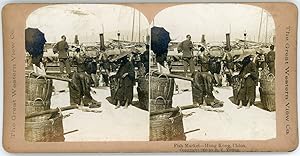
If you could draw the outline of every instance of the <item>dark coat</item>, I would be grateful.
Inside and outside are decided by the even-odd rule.
[[[246,102],[250,102],[252,104],[254,103],[256,95],[256,87],[258,80],[258,72],[255,63],[251,62],[244,66],[240,72],[239,76],[241,80],[241,87],[238,94],[238,99]],[[247,74],[250,73],[250,75],[249,76],[245,78],[246,73]]]
[[[61,41],[59,42],[54,46],[53,51],[56,52],[58,51],[58,58],[68,58],[69,56],[68,49],[69,47],[67,42],[65,41]]]
[[[117,78],[119,82],[116,93],[115,98],[115,99],[120,101],[122,102],[128,100],[129,100],[129,103],[131,103],[133,98],[133,87],[135,83],[135,75],[134,66],[132,62],[130,61],[125,61],[127,62],[122,62],[120,67],[116,75]],[[122,76],[126,73],[128,73],[128,75],[124,77]]]
[[[193,47],[193,43],[189,40],[184,40],[186,41],[183,41],[179,44],[178,49],[178,50],[183,52],[183,53],[182,57],[184,58],[188,57],[187,58],[193,57],[193,50],[192,52]]]

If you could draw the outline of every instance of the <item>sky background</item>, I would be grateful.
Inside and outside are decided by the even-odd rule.
[[[187,34],[191,34],[193,41],[201,41],[201,35],[205,34],[207,42],[216,42],[225,41],[225,34],[230,32],[230,25],[231,27],[231,39],[233,40],[239,38],[244,39],[243,35],[246,30],[248,40],[258,40],[258,35],[262,9],[254,6],[239,4],[188,4],[184,5],[180,5],[167,8],[157,14],[154,19],[154,25],[164,27],[170,34],[172,40],[180,41],[184,40]],[[268,13],[264,10],[261,29],[260,41],[265,41],[267,15]],[[268,40],[272,40],[270,37],[274,35],[275,29],[275,25],[273,19],[271,15],[269,15],[268,20]],[[152,23],[153,26],[153,20]]]
[[[104,32],[105,40],[112,39],[117,39],[117,32],[120,31],[121,35],[120,39],[131,40],[131,36],[133,21],[133,15],[134,9],[126,6],[105,4],[62,4],[58,5],[53,5],[40,8],[34,11],[27,19],[26,23],[27,27],[38,28],[45,33],[46,39],[49,42],[55,42],[59,41],[62,35],[67,35],[67,41],[72,42],[74,41],[74,37],[77,33],[80,42],[90,42],[99,41],[99,33]],[[148,31],[149,25],[147,20],[143,14],[140,14],[140,19],[141,39],[146,36]],[[135,10],[134,41],[138,41],[139,10]]]

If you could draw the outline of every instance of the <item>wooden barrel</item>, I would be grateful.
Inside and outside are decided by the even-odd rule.
[[[172,108],[172,100],[166,100],[161,96],[160,96],[155,99],[150,99],[150,110],[152,111],[156,111],[165,109]]]
[[[157,77],[153,76],[151,76],[150,81],[151,86],[150,89],[150,99],[156,99],[156,98],[161,96],[162,97],[166,100],[172,100],[174,89],[174,84],[175,82],[173,78],[169,78],[165,75],[161,75]]]
[[[182,118],[182,114],[178,112],[174,112],[176,113],[166,113],[159,115],[150,116],[150,141],[169,141],[186,140],[186,137],[184,133],[183,123]]]
[[[30,77],[30,73],[28,77],[27,75],[25,78],[25,100],[28,101],[34,101],[37,99],[41,99],[44,101],[49,101],[51,100],[52,92],[53,89],[52,86],[53,83],[51,79],[47,79],[44,77]]]
[[[149,110],[149,79],[146,75],[146,77],[142,77],[138,78],[138,85],[137,89],[139,102],[143,109],[144,108],[145,110]]]
[[[25,124],[25,140],[31,142],[62,142],[65,140],[64,135],[63,125],[62,121],[63,117],[62,114],[58,113],[57,114],[53,116],[56,116],[49,119],[42,119],[38,117],[36,118],[26,119]]]

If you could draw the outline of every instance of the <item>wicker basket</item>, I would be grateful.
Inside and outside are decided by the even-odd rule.
[[[45,77],[39,76],[41,77],[32,78],[29,73],[29,76],[26,76],[25,81],[25,93],[26,93],[25,97],[26,101],[34,101],[38,98],[43,100],[44,101],[50,101],[52,94],[52,83],[53,83],[51,79],[46,79]]]
[[[266,74],[268,75],[264,75],[260,81],[260,87],[259,89],[261,102],[266,109],[270,111],[274,111],[276,110],[275,95],[275,76],[271,73]]]
[[[160,96],[155,99],[150,99],[150,110],[152,111],[156,111],[165,109],[172,108],[172,100],[166,100],[161,96]]]
[[[118,84],[118,80],[116,76],[114,75],[113,75],[109,77],[110,87],[111,98],[112,96],[113,100],[117,89]]]
[[[264,89],[260,87],[259,89],[260,93],[261,103],[263,104],[264,108],[265,108],[270,111],[275,111],[276,109],[275,96],[274,92],[267,92],[263,90]]]
[[[36,112],[44,111],[50,109],[50,105],[51,105],[50,101],[44,101],[40,98],[38,98],[33,101],[26,101],[25,104],[25,113],[26,115]]]
[[[174,89],[174,83],[175,83],[174,79],[170,78],[166,77],[168,76],[163,77],[163,75],[161,75],[157,77],[153,76],[151,76],[150,81],[151,86],[150,89],[150,99],[156,99],[156,98],[161,96],[165,99],[168,100],[172,100]]]
[[[138,85],[137,89],[138,93],[138,97],[140,105],[147,110],[149,110],[149,81],[148,77],[141,77],[139,78],[138,79]]]
[[[150,141],[171,141],[182,140],[186,140],[186,137],[184,133],[183,123],[182,118],[182,114],[178,112],[174,113],[167,113],[159,115],[151,116],[150,117]]]
[[[42,120],[43,119],[34,121],[30,120],[32,119],[27,119],[25,122],[25,140],[31,142],[63,142],[65,138],[64,137],[63,123],[62,122],[63,116],[60,114],[56,114],[56,116],[50,119]],[[34,118],[37,119],[39,118]]]

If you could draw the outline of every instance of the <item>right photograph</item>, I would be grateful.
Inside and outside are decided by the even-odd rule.
[[[149,75],[150,85],[149,101],[150,107],[150,141],[163,141],[184,140],[188,141],[199,140],[265,140],[276,138],[275,70],[276,37],[275,30],[275,23],[271,15],[264,9],[250,5],[236,4],[187,4],[173,6],[160,11],[155,17],[151,24],[150,69]]]

